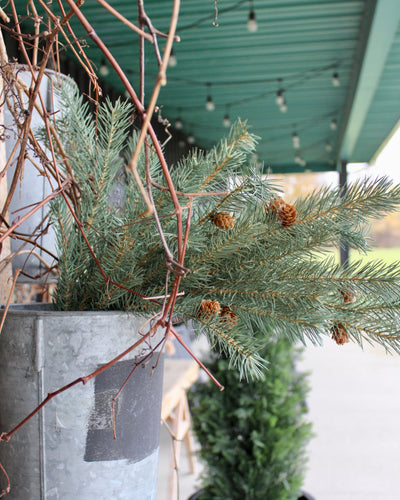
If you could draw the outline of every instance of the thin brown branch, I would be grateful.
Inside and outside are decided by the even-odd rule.
[[[97,0],[98,4],[99,3],[107,10],[124,24],[134,31],[140,35],[140,37],[145,39],[151,43],[153,43],[153,39],[151,35],[145,32],[142,28],[137,26],[126,18],[109,4],[109,3],[104,0]]]
[[[35,33],[33,50],[32,57],[32,61],[33,67],[37,65],[38,56],[39,42],[40,18],[38,15],[35,5],[33,0],[29,0],[29,6],[32,10],[34,18],[34,33]]]
[[[80,22],[91,38],[97,45],[108,60],[118,75],[128,92],[134,103],[137,110],[141,116],[145,116],[144,108],[137,95],[125,74],[116,60],[102,40],[98,36],[93,28],[81,11],[72,0],[66,0]],[[152,207],[148,199],[145,189],[136,168],[132,173],[148,209],[149,213],[152,213]]]
[[[83,49],[71,27],[69,22],[66,22],[65,24],[69,32],[72,37],[75,44],[78,48],[79,53],[83,56],[84,63],[77,53],[73,45],[62,28],[61,31],[66,41],[76,56],[81,65],[84,69],[88,75],[92,84],[93,84],[95,89],[98,89],[97,77],[94,71],[91,63],[89,59]],[[58,4],[60,8],[62,14],[66,19],[66,13],[62,4],[61,0],[58,0]],[[42,1],[39,0],[42,4],[43,5]],[[47,6],[45,7],[47,11]],[[53,15],[51,11],[49,12]]]
[[[206,373],[215,384],[216,384],[220,391],[224,390],[224,388],[212,374],[199,359],[191,350],[185,343],[181,338],[181,337],[171,326],[170,330],[171,332],[177,340],[191,356],[199,365]]]
[[[22,233],[17,232],[13,230],[12,238],[23,241],[25,243],[31,244],[33,246],[38,249],[47,254],[55,260],[58,260],[57,256],[43,246],[39,244],[36,240],[36,236],[34,241],[30,237],[30,235],[26,236]],[[8,228],[9,226],[10,225],[3,220],[3,222]]]
[[[139,99],[144,107],[144,98],[145,76],[145,49],[144,38],[140,36],[139,41]],[[143,4],[142,0],[138,0],[138,8],[139,14],[138,16],[140,29],[143,30],[144,23],[142,13],[143,8]],[[148,159],[146,156],[146,175],[147,173],[147,165]],[[151,36],[152,41],[153,43],[153,39]]]
[[[147,15],[144,8],[143,0],[138,0],[138,15],[141,26],[143,29],[143,24],[145,24],[149,30],[152,38],[152,42],[154,45],[154,49],[155,53],[159,66],[162,64],[160,52],[158,44],[157,35],[155,34],[153,26],[150,19]]]
[[[6,488],[1,491],[0,494],[0,498],[7,494],[9,494],[11,489],[11,486],[9,477],[5,469],[1,463],[0,464],[0,468],[6,478],[7,484]]]
[[[133,368],[120,388],[117,393],[112,400],[112,413],[113,435],[114,439],[117,439],[116,432],[115,406],[117,400],[129,381],[132,377],[139,366],[141,366],[147,362],[151,358],[158,347],[164,342],[164,337],[147,355],[142,358],[137,362],[136,361]]]
[[[11,303],[15,286],[18,277],[20,273],[20,269],[16,269],[14,277],[12,286],[3,312],[2,317],[0,324],[0,335],[2,331],[2,330],[5,320],[9,307],[10,303]]]
[[[9,156],[7,160],[7,162],[3,169],[0,173],[0,177],[4,177],[10,165],[19,146],[21,139],[22,138],[18,137],[12,151]]]
[[[37,205],[33,208],[26,214],[9,227],[7,231],[0,235],[0,244],[7,237],[18,227],[34,213],[47,203],[52,199],[60,194],[64,192],[65,189],[69,187],[72,179],[68,178],[61,184],[61,187],[55,190],[42,200],[36,204]]]
[[[149,129],[151,119],[153,115],[160,91],[162,86],[166,85],[166,71],[169,59],[178,19],[180,3],[180,0],[175,0],[174,3],[171,19],[169,33],[166,44],[163,58],[152,94],[149,105],[146,111],[144,120],[134,153],[128,163],[127,168],[131,171],[135,178],[137,177],[137,169],[139,156]],[[182,234],[181,229],[178,232],[178,254],[182,243]],[[178,222],[178,226],[181,218],[179,203],[176,204]],[[150,203],[148,205],[149,215],[153,212],[153,208]],[[155,140],[158,144],[158,139]],[[172,190],[170,195],[173,195]]]
[[[9,18],[1,7],[0,8],[0,16],[5,23],[9,23],[10,22],[10,18]]]
[[[47,38],[46,47],[43,54],[41,65],[37,73],[33,67],[23,42],[23,38],[16,8],[13,0],[11,4],[20,48],[27,63],[32,76],[32,80],[29,103],[21,134],[21,143],[15,172],[2,213],[3,218],[6,214],[17,186],[18,180],[21,174],[25,160],[25,153],[28,141],[33,113],[34,104],[40,89],[40,85],[42,80],[51,51],[53,43],[61,26],[59,22]],[[65,17],[62,21],[64,23]]]

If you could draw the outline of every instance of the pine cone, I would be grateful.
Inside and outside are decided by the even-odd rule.
[[[199,316],[203,317],[208,318],[213,315],[220,312],[221,308],[220,303],[216,300],[209,300],[203,299],[199,308]]]
[[[348,342],[349,342],[349,336],[345,328],[342,323],[336,323],[332,328],[331,330],[332,334],[332,338],[338,345],[342,345]]]
[[[354,303],[356,299],[354,295],[350,292],[348,291],[341,291],[341,294],[344,300],[344,303]]]
[[[292,225],[296,222],[297,212],[296,208],[294,206],[287,203],[283,203],[285,204],[280,205],[278,209],[277,210],[277,217],[283,227],[288,227]]]
[[[223,318],[222,321],[227,323],[229,328],[233,328],[237,323],[237,314],[233,311],[227,306],[222,306],[220,313],[220,316]]]
[[[268,213],[269,211],[273,213],[282,205],[285,204],[284,199],[280,197],[274,197],[276,198],[272,198],[268,204],[266,204],[266,209]]]
[[[221,229],[225,230],[234,228],[234,217],[229,214],[226,212],[220,212],[222,213],[217,213],[212,216],[211,219],[212,223]]]

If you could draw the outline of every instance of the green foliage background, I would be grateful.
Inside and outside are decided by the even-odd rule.
[[[196,384],[189,394],[192,410],[193,427],[197,438],[201,445],[199,456],[205,467],[201,485],[204,490],[199,500],[263,500],[267,499],[280,500],[297,499],[304,479],[306,464],[306,447],[311,437],[311,425],[306,420],[305,399],[308,391],[307,376],[296,370],[295,363],[298,353],[288,339],[282,337],[268,346],[263,353],[269,367],[265,380],[247,382],[240,380],[238,372],[229,371],[227,359],[214,360],[207,366],[225,387],[225,391],[219,392],[211,381]]]

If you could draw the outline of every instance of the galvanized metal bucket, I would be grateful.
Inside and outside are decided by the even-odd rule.
[[[38,229],[50,209],[45,205],[31,216],[19,226],[18,231],[27,235],[33,235],[32,240],[36,242],[39,246],[29,243],[25,243],[22,250],[19,250],[23,241],[11,238],[11,252],[19,252],[12,260],[13,269],[23,269],[27,275],[38,276],[54,264],[54,259],[46,252],[40,248],[43,247],[52,254],[56,254],[57,245],[53,227],[49,226],[45,232],[41,232],[44,226]],[[24,164],[23,179],[19,184],[9,206],[9,218],[11,222],[26,214],[32,207],[52,192],[52,188],[45,175],[41,175],[31,161],[27,157]],[[45,103],[47,110],[51,117],[57,116],[61,108],[60,100],[54,90],[54,85],[66,82],[70,85],[77,85],[70,77],[46,68],[40,87],[40,91]],[[6,153],[8,158],[16,145],[18,137],[18,133],[14,119],[6,103],[4,109],[4,117],[6,133]],[[17,75],[29,88],[31,84],[32,75],[27,65],[16,65]],[[44,128],[44,122],[35,108],[32,114],[31,128],[36,133],[39,129]],[[18,156],[20,151],[18,147],[14,157],[7,171],[8,190],[13,180]],[[25,94],[18,101],[22,108],[27,109],[29,98]],[[20,275],[19,282],[32,281],[26,276]],[[38,141],[45,152],[46,147],[43,141]],[[56,276],[50,275],[54,281]],[[40,105],[39,97],[36,102]],[[49,275],[44,277],[48,281]]]
[[[116,401],[115,412],[116,440],[113,436],[112,401],[138,361],[146,355],[150,346],[146,343],[84,385],[78,384],[54,398],[7,442],[0,442],[0,461],[10,477],[11,492],[8,498],[18,500],[98,500],[103,499],[156,500],[162,383],[163,368],[157,353],[135,371]],[[116,312],[54,312],[49,305],[14,306],[9,310],[0,341],[0,432],[8,432],[36,407],[47,395],[77,378],[87,375],[106,363],[132,345],[141,337],[139,330],[145,320],[128,313]],[[150,340],[152,348],[162,337],[162,331]],[[1,489],[6,486],[3,474],[0,480]]]

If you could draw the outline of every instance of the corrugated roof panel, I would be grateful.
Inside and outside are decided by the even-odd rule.
[[[296,152],[306,161],[308,167],[322,169],[335,168],[341,143],[340,134],[345,134],[351,90],[356,85],[354,68],[363,56],[364,38],[368,39],[368,16],[375,12],[376,0],[277,0],[273,1],[257,0],[252,1],[258,25],[257,33],[249,33],[247,24],[251,3],[247,0],[204,1],[200,0],[182,0],[177,32],[182,41],[173,45],[178,64],[168,69],[168,85],[161,91],[159,100],[163,115],[173,123],[179,118],[183,121],[184,133],[194,135],[199,146],[209,148],[227,131],[222,122],[227,113],[232,121],[237,117],[248,120],[255,134],[260,136],[259,158],[276,171],[300,170],[305,168],[294,162]],[[383,73],[381,87],[377,92],[351,159],[367,160],[396,121],[399,96],[397,90],[400,59],[400,36],[398,32]],[[138,86],[138,37],[94,0],[86,0],[81,8],[102,40],[107,44],[134,84]],[[173,1],[144,0],[145,8],[155,27],[163,31],[168,31]],[[157,63],[152,45],[146,42],[146,97],[150,97],[157,73]],[[109,0],[111,4],[132,21],[137,23],[137,5],[130,0]],[[77,34],[88,40],[88,54],[99,68],[103,56],[75,19],[73,26]],[[276,92],[283,88],[288,110],[282,113],[276,103]],[[124,88],[111,70],[105,81],[123,93]],[[205,109],[206,98],[211,95],[216,109],[210,112]],[[378,6],[386,5],[387,15],[390,15],[390,4],[399,0],[378,0]],[[300,150],[293,149],[292,132],[299,134]],[[333,73],[339,73],[340,86],[332,86]],[[331,129],[331,121],[336,120],[337,128]],[[23,13],[25,0],[18,3]],[[166,41],[159,38],[161,51]]]
[[[382,141],[391,131],[398,121],[400,117],[400,26],[399,26],[380,81],[380,85],[376,93],[367,116],[358,142],[355,148],[351,161],[365,161],[365,157],[371,158],[379,147]],[[400,168],[400,159],[399,161],[399,170]]]

